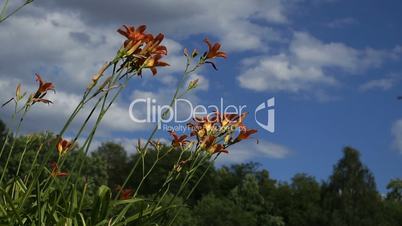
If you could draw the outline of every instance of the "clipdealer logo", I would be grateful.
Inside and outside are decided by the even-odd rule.
[[[178,124],[182,123],[186,123],[195,117],[206,116],[212,112],[220,112],[224,114],[237,114],[239,115],[246,112],[247,106],[245,105],[225,105],[223,97],[220,101],[219,105],[193,105],[191,101],[187,99],[179,99],[175,100],[172,106],[168,105],[162,105],[158,104],[156,99],[152,98],[140,98],[131,102],[129,109],[129,115],[131,120],[137,123],[157,123],[159,129],[169,130],[172,129],[166,125],[169,123],[174,123]],[[261,128],[271,133],[275,133],[275,97],[272,97],[258,105],[254,110],[255,121]],[[266,111],[262,120],[257,117],[257,113]],[[135,109],[144,109],[146,114],[136,112]],[[184,111],[179,111],[184,107],[190,110]],[[181,126],[180,129],[185,129],[185,126]],[[179,117],[179,112],[181,113]]]

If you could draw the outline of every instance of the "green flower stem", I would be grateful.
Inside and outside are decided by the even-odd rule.
[[[188,183],[193,177],[195,174],[196,171],[197,173],[198,168],[206,162],[205,160],[208,160],[210,157],[210,155],[206,155],[204,156],[198,155],[194,161],[194,162],[193,166],[189,169],[185,178],[181,184],[178,191],[175,194],[169,202],[167,206],[170,206],[176,198],[178,196],[181,194]],[[195,165],[195,161],[196,163],[199,157],[201,157],[197,165]]]
[[[7,132],[6,139],[5,137],[4,142],[1,149],[0,154],[0,160],[6,147],[8,143],[8,140],[10,136],[10,132]]]
[[[39,154],[42,150],[44,145],[42,144],[41,144],[38,149],[34,158],[34,160],[31,164],[30,168],[28,172],[28,174],[25,179],[24,183],[27,183],[28,181],[29,176],[30,178],[31,172],[32,172],[35,165],[37,161]]]
[[[31,140],[30,141],[31,137],[29,137],[26,142],[24,148],[23,153],[21,155],[18,166],[17,171],[15,176],[18,177],[18,176],[22,162],[23,160],[28,147],[28,145]]]
[[[93,87],[92,87],[86,91],[82,99],[73,112],[63,127],[60,133],[59,132],[59,136],[62,136],[67,129],[68,127],[79,112],[83,107],[88,96],[93,89]],[[35,172],[36,173],[33,178],[33,182],[35,182],[39,178],[43,171],[43,170],[47,168],[45,166],[49,160],[54,150],[50,149],[47,153],[39,168],[40,169]],[[34,183],[31,183],[19,206],[19,209],[22,208],[25,202],[28,198],[30,194],[32,191]],[[56,146],[57,142],[57,140],[56,140],[52,143],[51,147],[52,147]],[[107,68],[111,66],[111,64],[109,64]]]
[[[0,186],[5,176],[5,174],[7,170],[10,159],[14,150],[14,149],[16,142],[17,139],[16,138],[18,135],[21,128],[22,123],[24,118],[26,114],[28,109],[27,109],[22,115],[19,121],[17,128],[16,127],[15,139],[13,139],[12,145],[11,145],[7,159],[0,179]]]
[[[136,197],[144,182],[149,175],[150,175],[154,168],[160,160],[167,156],[170,151],[170,150],[165,153],[165,154],[160,157],[159,156],[159,151],[158,149],[157,158],[153,164],[146,174],[145,173],[143,170],[143,176],[137,188],[136,187],[136,192],[134,194],[132,198],[134,198]],[[144,162],[143,161],[143,166],[145,166]]]
[[[200,178],[197,181],[195,185],[194,185],[189,193],[184,200],[185,203],[187,201],[198,186],[199,184],[205,176],[207,172],[208,172],[212,165],[214,165],[215,160],[216,160],[220,153],[218,153],[215,157],[213,161],[208,166],[204,171]],[[181,209],[181,206],[179,206],[177,211],[176,212],[175,216],[173,217],[168,226],[172,225],[177,217],[180,213]]]
[[[150,216],[152,216],[157,207],[158,206],[159,206],[162,201],[169,191],[170,190],[170,186],[173,181],[175,171],[176,173],[177,171],[176,167],[179,166],[180,161],[181,163],[182,156],[185,151],[186,150],[182,150],[178,159],[172,170],[169,173],[165,180],[165,181],[162,186],[154,196],[152,203],[154,203],[162,190],[166,187],[166,188],[162,195],[159,199],[157,203],[152,209]]]
[[[2,16],[6,13],[8,6],[9,0],[5,0],[5,4],[4,2],[2,9],[0,13],[0,18],[2,18]]]
[[[200,63],[200,62],[190,70],[189,69],[190,65],[190,61],[188,57],[184,73],[183,74],[182,78],[179,83],[172,98],[171,102],[169,106],[172,107],[175,101],[176,100],[180,90],[184,84],[188,76],[193,72],[198,69],[201,64]],[[115,197],[116,201],[120,195],[121,191],[124,189],[128,182],[131,178],[138,164],[137,162],[136,162],[130,171],[123,184],[118,192]],[[158,130],[158,125],[156,125],[147,140],[147,141],[142,149],[145,151]],[[162,119],[168,112],[168,110],[165,110],[162,114]],[[136,160],[139,161],[140,159]]]
[[[80,155],[82,150],[83,152],[84,148],[85,150],[80,157],[74,164],[72,169],[70,172],[70,174],[74,173],[78,165],[77,166],[78,162],[80,164],[78,172],[78,175],[80,175],[83,165],[84,161],[84,157],[88,152],[97,128],[105,114],[120,93],[124,88],[124,84],[115,95],[109,104],[105,110],[105,108],[107,97],[110,90],[106,91],[104,95],[100,97],[85,121],[83,126],[81,126],[80,130],[74,140],[78,139],[78,138],[85,126],[88,122],[97,108],[100,103],[101,102],[102,102],[102,106],[95,124],[90,134],[80,149]],[[67,178],[67,179],[64,183],[62,189],[62,191],[56,200],[55,204],[57,204],[60,199],[70,180],[71,176]],[[121,72],[111,75],[116,77],[120,76]],[[60,164],[60,168],[64,162],[65,158],[64,158],[61,165]],[[109,87],[110,88],[111,87],[111,83],[110,82]],[[77,176],[77,181],[79,177]]]
[[[6,1],[4,5],[1,13],[0,14],[0,23],[4,21],[20,10],[25,6],[31,3],[32,2],[34,1],[32,0],[28,0],[23,4],[19,6],[19,7],[14,10],[9,14],[3,17],[3,14],[6,12],[8,4],[9,1],[7,0]]]
[[[76,107],[73,112],[70,116],[62,129],[59,134],[61,137],[67,129],[68,127],[79,112],[84,106],[88,101],[87,98],[95,86],[96,85],[92,86],[88,89],[85,92],[82,99],[78,105]],[[105,71],[112,66],[112,62],[109,62],[107,66],[105,67]],[[117,61],[114,65],[114,69],[117,63]],[[113,75],[115,72],[115,70],[113,70]],[[116,57],[115,58],[116,60]]]

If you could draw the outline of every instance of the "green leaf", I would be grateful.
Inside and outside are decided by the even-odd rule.
[[[96,196],[95,195],[93,206],[92,205],[91,224],[93,225],[99,222],[103,222],[103,220],[107,218],[110,203],[112,194],[110,188],[104,185],[102,185],[98,190]]]

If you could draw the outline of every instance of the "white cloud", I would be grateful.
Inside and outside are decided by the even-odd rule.
[[[357,72],[371,68],[379,67],[385,60],[395,58],[396,56],[393,50],[378,50],[370,48],[362,49],[356,49],[348,46],[342,43],[332,42],[328,43],[324,43],[311,35],[303,32],[296,32],[289,48],[291,57],[299,64],[314,66],[322,68],[335,67],[350,72]]]
[[[165,38],[163,42],[163,43],[167,48],[168,50],[168,54],[163,60],[167,62],[171,66],[164,68],[164,71],[172,73],[175,72],[180,72],[184,71],[185,62],[185,58],[183,54],[183,46],[179,43],[171,39]]]
[[[82,98],[79,94],[64,92],[62,91],[55,94],[49,92],[46,98],[53,100],[53,104],[48,105],[40,103],[33,105],[24,122],[25,131],[31,132],[48,130],[58,132],[62,127]],[[118,131],[125,131],[130,132],[139,131],[147,129],[151,125],[135,123],[131,120],[128,113],[128,105],[121,102],[117,102],[111,106],[104,118],[99,129],[98,133],[102,135],[109,135],[113,132]],[[94,105],[95,100],[88,103],[72,123],[72,130],[77,130],[85,120]],[[4,103],[8,98],[14,94],[14,85],[7,81],[0,81],[1,94],[2,98],[0,100]],[[1,113],[5,116],[11,113],[13,103],[11,103],[5,107],[6,112]],[[22,91],[32,92],[37,87],[27,86],[22,86]],[[93,126],[94,120],[100,111],[95,111],[91,121],[90,119],[89,127]],[[139,115],[142,111],[142,109],[135,109]]]
[[[181,37],[186,37],[193,35],[209,33],[217,37],[224,43],[225,49],[240,51],[245,50],[259,50],[266,45],[266,41],[280,41],[279,34],[275,31],[267,26],[266,23],[273,24],[283,24],[288,23],[287,15],[289,2],[281,0],[237,0],[235,5],[232,0],[224,0],[216,1],[212,0],[196,1],[170,0],[171,1],[155,0],[141,0],[133,2],[121,0],[112,1],[100,0],[89,0],[84,2],[77,0],[55,2],[51,0],[45,0],[40,3],[51,10],[71,10],[79,13],[85,21],[96,26],[107,24],[115,26],[124,23],[145,23],[150,26],[153,30],[164,32],[170,36]],[[96,11],[92,6],[96,5]]]
[[[257,59],[254,67],[251,67],[243,72],[238,78],[239,82],[242,87],[258,91],[264,91],[268,90],[273,91],[287,91],[296,92],[310,88],[313,85],[319,83],[330,84],[335,83],[335,80],[329,77],[325,76],[324,72],[318,67],[293,64],[286,55],[281,54],[276,56]]]
[[[28,14],[21,13],[7,20],[2,26],[6,32],[0,32],[0,42],[7,47],[0,51],[0,101],[4,102],[14,94],[16,85],[21,82],[24,90],[36,91],[37,85],[34,80],[34,72],[40,72],[45,80],[53,82],[56,87],[57,95],[48,94],[55,104],[48,106],[36,104],[29,114],[24,127],[26,131],[38,131],[49,130],[57,132],[78,103],[88,83],[104,62],[111,59],[124,40],[115,30],[105,27],[87,25],[82,19],[78,11],[70,12],[56,10],[50,11],[33,5],[27,9]],[[122,99],[117,99],[116,103],[111,107],[100,127],[99,134],[103,136],[109,136],[116,131],[124,131],[128,132],[146,130],[151,125],[134,123],[129,118],[128,109],[129,103],[125,103]],[[170,63],[171,67],[158,69],[162,78],[165,72],[173,73],[182,70],[184,62],[182,58],[182,47],[178,42],[165,38],[164,43],[168,48],[169,54],[165,60]],[[88,105],[79,116],[79,120],[71,126],[77,130],[92,107]],[[1,113],[3,118],[7,117],[11,111]],[[136,109],[137,113],[141,114],[145,109]],[[155,79],[149,75],[150,79]],[[168,82],[166,78],[163,82]]]
[[[346,17],[344,18],[339,18],[329,22],[327,25],[328,27],[333,28],[341,28],[358,24],[359,23],[357,19],[350,17]]]
[[[282,159],[287,157],[292,153],[289,149],[281,145],[266,141],[262,141],[260,140],[258,144],[252,140],[247,140],[242,143],[236,144],[229,148],[229,153],[221,155],[218,159],[218,163],[221,164],[240,163],[250,161],[260,161],[265,158],[278,159]]]
[[[84,24],[79,18],[77,14],[70,13],[48,12],[41,11],[44,17],[16,16],[11,18],[3,25],[3,29],[8,31],[0,33],[0,41],[3,45],[9,47],[3,49],[0,53],[0,76],[12,76],[26,80],[31,80],[32,72],[41,71],[47,73],[44,76],[53,81],[57,81],[64,84],[62,88],[70,90],[81,90],[89,81],[92,75],[104,62],[112,57],[121,43],[121,39],[113,32],[105,32],[99,28],[92,28]]]
[[[352,48],[342,43],[324,43],[308,34],[301,32],[296,32],[292,40],[289,45],[288,52],[272,56],[267,56],[255,57],[244,61],[244,70],[238,77],[240,86],[257,91],[283,91],[296,92],[314,90],[311,88],[318,88],[322,85],[333,85],[338,84],[333,72],[329,72],[329,69],[334,69],[347,74],[357,74],[371,68],[379,67],[385,60],[398,58],[396,51],[392,50],[388,51],[382,50],[377,50],[369,48],[360,50]]]
[[[395,86],[399,82],[398,79],[394,78],[385,78],[381,79],[377,79],[368,81],[360,86],[359,89],[360,91],[379,90],[384,90],[382,91],[388,90]]]

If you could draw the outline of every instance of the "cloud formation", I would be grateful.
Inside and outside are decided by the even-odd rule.
[[[275,55],[265,55],[248,59],[243,62],[244,68],[243,72],[237,77],[241,87],[257,91],[286,91],[296,93],[302,91],[307,91],[322,85],[334,85],[338,84],[338,78],[336,78],[334,71],[344,74],[358,74],[370,69],[380,67],[385,60],[399,58],[399,54],[393,50],[378,50],[370,48],[362,49],[355,49],[344,44],[335,42],[325,43],[305,32],[295,32],[286,52]]]
[[[287,147],[277,144],[263,140],[260,140],[258,144],[254,140],[249,140],[242,143],[236,144],[229,148],[229,154],[220,156],[218,160],[219,163],[222,164],[239,163],[253,160],[258,159],[282,159],[287,157],[292,153]]]
[[[25,12],[31,12],[12,17],[1,25],[6,32],[0,32],[0,43],[5,46],[0,53],[0,102],[4,103],[14,94],[17,83],[21,83],[24,90],[36,91],[37,85],[34,80],[34,73],[39,72],[45,80],[53,82],[56,86],[57,95],[50,94],[54,104],[50,106],[38,105],[34,106],[25,124],[25,131],[42,131],[46,129],[57,132],[63,125],[65,121],[79,102],[82,95],[93,74],[95,74],[103,63],[113,57],[122,42],[122,37],[111,29],[98,26],[91,26],[82,21],[78,12],[50,11],[39,7],[27,8]],[[105,117],[99,132],[105,136],[110,136],[113,132],[120,131],[133,132],[147,129],[149,125],[135,123],[130,120],[128,112],[129,103],[124,102],[123,99],[118,99]],[[166,39],[164,44],[169,48],[170,53],[166,58],[172,66],[167,70],[160,70],[170,73],[174,73],[181,70],[181,45],[173,40]],[[84,110],[77,123],[72,126],[76,129],[89,112],[91,105]],[[6,119],[10,112],[1,112],[2,117]]]
[[[390,78],[386,78],[370,80],[361,85],[360,84],[359,90],[361,91],[380,90],[385,91],[390,89],[396,85],[398,84],[400,79],[394,78],[396,77],[392,77]]]
[[[186,37],[190,35],[203,34],[207,33],[216,36],[223,42],[228,49],[240,51],[245,50],[258,50],[265,46],[267,41],[277,41],[280,39],[278,33],[264,23],[277,24],[283,24],[288,22],[288,8],[284,6],[287,1],[279,0],[237,0],[235,4],[230,0],[213,1],[215,0],[196,1],[174,0],[167,1],[161,0],[146,0],[130,1],[118,0],[114,1],[98,0],[78,1],[80,0],[60,1],[45,0],[40,3],[49,10],[72,12],[78,12],[84,21],[94,26],[103,26],[105,25],[115,27],[127,23],[146,23],[156,31],[162,31],[170,36],[181,37]],[[265,24],[258,23],[253,21],[260,21]],[[96,10],[93,9],[96,4]]]

